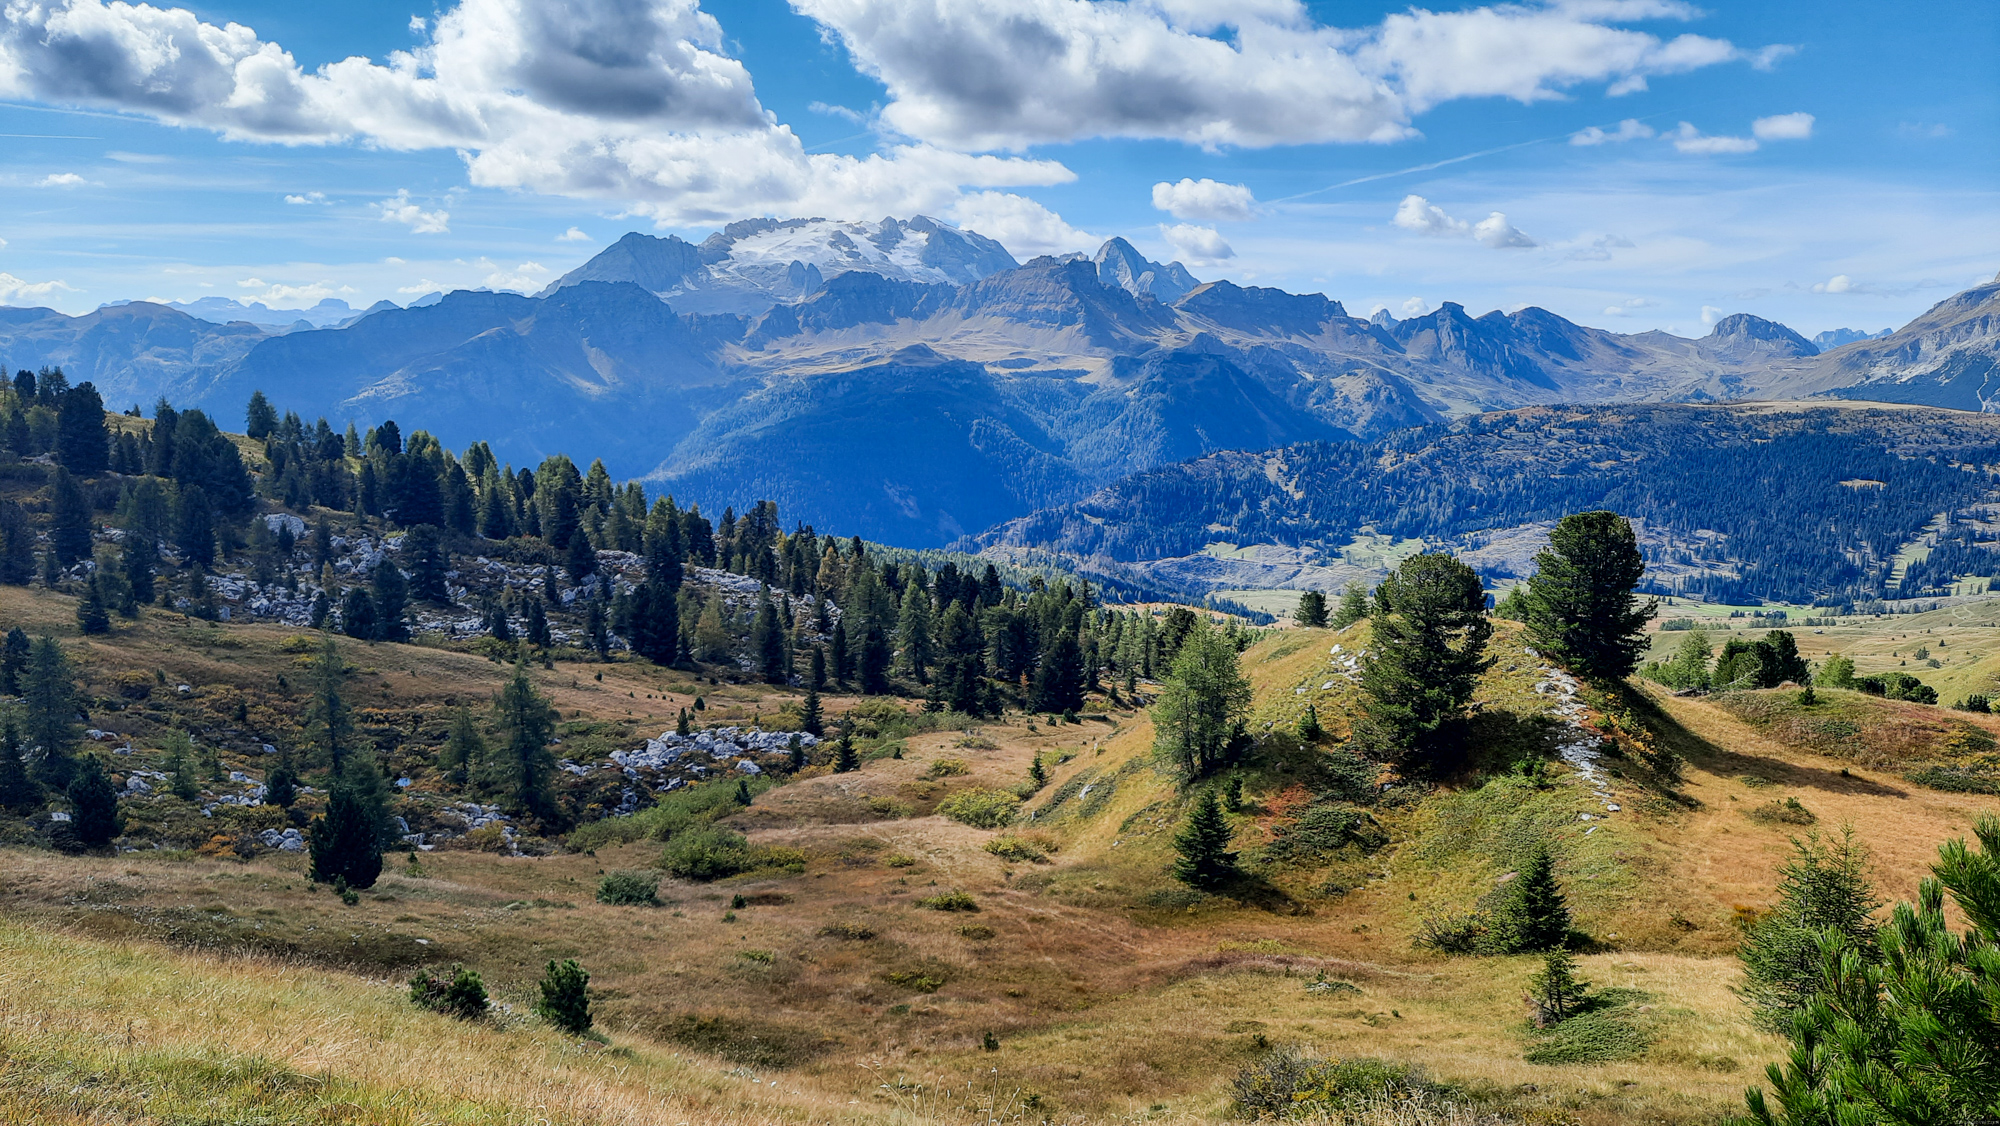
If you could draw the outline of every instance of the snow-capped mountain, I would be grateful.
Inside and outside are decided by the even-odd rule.
[[[962,285],[1017,266],[1018,262],[999,242],[929,217],[917,216],[907,220],[887,218],[875,223],[821,219],[753,219],[733,223],[696,245],[671,235],[662,239],[633,232],[541,291],[540,297],[585,281],[628,281],[642,286],[685,313],[761,313],[777,304],[811,296],[833,277],[860,270],[896,281]]]

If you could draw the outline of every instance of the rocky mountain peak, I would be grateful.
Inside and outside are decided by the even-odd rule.
[[[1147,260],[1123,238],[1114,237],[1103,244],[1094,259],[1100,281],[1108,287],[1121,288],[1134,295],[1149,294],[1164,304],[1172,304],[1200,284],[1178,261],[1164,265]]]
[[[1702,350],[1710,354],[1740,360],[1752,353],[1774,357],[1812,357],[1820,351],[1813,343],[1785,325],[1748,314],[1738,313],[1723,318],[1715,324],[1710,334],[1699,342]]]

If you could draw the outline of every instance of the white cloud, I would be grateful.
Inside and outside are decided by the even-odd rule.
[[[1825,282],[1814,284],[1810,289],[1815,293],[1838,294],[1861,291],[1861,287],[1848,275],[1842,274],[1834,276]]]
[[[1618,304],[1606,307],[1603,311],[1606,316],[1624,316],[1635,310],[1657,306],[1658,302],[1642,297],[1635,297]]]
[[[0,97],[111,109],[246,140],[294,144],[358,143],[394,151],[448,148],[461,153],[473,185],[617,201],[663,225],[694,225],[758,214],[824,214],[862,217],[944,211],[966,190],[1064,183],[1075,177],[1058,162],[963,155],[924,144],[897,144],[869,157],[811,153],[759,103],[744,65],[726,53],[721,26],[692,0],[573,0],[560,6],[517,0],[461,0],[428,23],[423,43],[379,62],[353,56],[307,72],[287,51],[240,24],[210,25],[187,9],[86,0],[23,0],[0,19]]]
[[[1475,225],[1453,217],[1421,196],[1410,194],[1401,201],[1391,221],[1398,227],[1425,235],[1449,237],[1470,236],[1482,244],[1494,249],[1527,248],[1539,245],[1534,240],[1510,224],[1503,213],[1495,211]]]
[[[272,284],[261,294],[245,296],[244,301],[259,301],[273,308],[307,308],[341,292],[353,292],[345,289],[337,289],[328,283],[321,282],[300,286]]]
[[[1690,123],[1682,121],[1676,131],[1666,135],[1680,153],[1695,155],[1735,154],[1754,152],[1760,147],[1757,140],[1744,137],[1703,135]]]
[[[418,16],[412,15],[409,20],[408,25],[408,30],[415,34],[423,34],[427,29],[427,21],[423,18]]]
[[[284,202],[291,205],[321,205],[327,203],[325,194],[316,190],[302,194],[289,194],[284,197]]]
[[[572,226],[562,234],[557,236],[555,241],[574,242],[588,242],[593,241],[591,237],[576,226]]]
[[[411,285],[399,287],[397,292],[401,294],[421,295],[442,290],[447,288],[440,283],[424,278]]]
[[[73,173],[59,173],[46,176],[36,184],[40,187],[72,187],[84,185],[87,181],[80,175]]]
[[[1172,226],[1160,225],[1160,233],[1175,249],[1178,256],[1199,265],[1212,265],[1235,257],[1235,251],[1214,228],[1184,223]]]
[[[163,154],[146,154],[116,151],[111,151],[104,154],[107,158],[121,163],[142,164],[159,164],[172,162],[174,158]]]
[[[1609,261],[1612,257],[1612,249],[1636,249],[1635,244],[1630,240],[1621,236],[1603,235],[1592,239],[1587,246],[1577,245],[1566,254],[1567,259],[1575,261]]]
[[[1473,227],[1473,237],[1484,245],[1494,249],[1532,248],[1538,245],[1533,239],[1508,223],[1505,214],[1496,211]]]
[[[891,128],[928,142],[965,149],[1018,148],[1095,136],[1174,139],[1207,146],[1398,140],[1411,134],[1410,118],[1446,101],[1495,96],[1530,102],[1556,98],[1575,85],[1680,73],[1751,55],[1722,40],[1684,34],[1669,40],[1608,24],[1657,16],[1663,5],[1612,3],[1504,4],[1442,14],[1418,8],[1388,16],[1372,28],[1342,29],[1316,23],[1301,0],[1157,0],[1129,3],[1047,0],[912,4],[902,0],[790,0],[846,46],[860,69],[883,82],[890,96],[881,118]]]
[[[1394,225],[1407,230],[1429,235],[1455,236],[1466,234],[1469,230],[1468,224],[1453,218],[1420,195],[1411,194],[1405,196],[1392,219]]]
[[[1246,185],[1222,183],[1208,178],[1197,180],[1185,177],[1177,183],[1161,181],[1153,186],[1151,195],[1153,208],[1170,213],[1176,219],[1244,221],[1254,217],[1254,195]]]
[[[810,112],[839,117],[858,125],[865,124],[867,119],[862,113],[845,106],[815,100],[809,103],[807,108]]]
[[[1621,121],[1615,130],[1608,132],[1598,126],[1591,126],[1570,136],[1569,143],[1578,146],[1593,146],[1609,143],[1619,143],[1633,140],[1650,138],[1656,135],[1655,130],[1636,119],[1626,119]]]
[[[252,277],[239,281],[235,284],[240,288],[247,289],[258,289],[265,288],[267,283],[261,279],[256,277]]]
[[[9,273],[0,272],[0,301],[42,298],[58,292],[80,292],[61,280],[31,283]]]
[[[5,249],[8,244],[4,238],[0,238],[0,249]]]
[[[1811,113],[1796,112],[1787,114],[1762,117],[1753,121],[1752,132],[1755,137],[1763,141],[1809,139],[1816,119]]]
[[[444,210],[423,211],[417,204],[411,202],[407,189],[402,189],[391,199],[376,204],[382,220],[402,223],[410,227],[414,234],[438,234],[449,233],[449,212]]]
[[[547,268],[533,261],[522,262],[510,271],[500,267],[489,260],[482,258],[476,264],[481,268],[489,270],[484,283],[487,287],[498,290],[511,290],[525,292],[539,289],[550,272]]]
[[[1700,320],[1703,325],[1713,325],[1724,316],[1724,310],[1714,306],[1704,304],[1701,308]]]
[[[1411,297],[1403,302],[1399,309],[1402,319],[1406,319],[1425,315],[1429,310],[1429,305],[1425,300],[1419,297]]]
[[[1044,254],[1093,251],[1103,239],[1072,227],[1058,215],[1034,200],[1011,194],[988,191],[965,195],[950,206],[947,217],[963,228],[975,230],[1000,242],[1019,258],[1028,258]]]

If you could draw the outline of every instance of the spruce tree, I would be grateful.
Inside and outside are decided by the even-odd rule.
[[[1325,735],[1325,731],[1318,718],[1315,705],[1309,704],[1305,713],[1300,717],[1297,727],[1297,733],[1301,741],[1309,745],[1319,742]]]
[[[325,812],[311,823],[308,841],[312,880],[323,883],[343,881],[348,888],[361,889],[372,887],[381,873],[383,854],[382,812],[363,775],[374,775],[375,767],[363,755],[350,761],[333,783]]]
[[[46,636],[34,641],[25,667],[19,677],[23,704],[23,734],[32,750],[39,749],[38,772],[40,782],[54,790],[66,790],[74,776],[75,765],[72,752],[79,733],[75,719],[79,707],[73,671],[66,654],[55,640]]]
[[[487,745],[469,709],[461,707],[454,711],[451,726],[438,760],[438,768],[446,785],[456,791],[464,791],[482,771],[487,758]]]
[[[1084,672],[1082,655],[1074,631],[1062,628],[1038,664],[1030,696],[1030,710],[1051,714],[1069,714],[1080,710],[1084,701]]]
[[[123,831],[124,819],[119,809],[117,794],[97,755],[84,755],[73,779],[66,790],[71,807],[71,831],[85,848],[103,848]]]
[[[27,667],[31,656],[32,644],[27,635],[19,626],[9,628],[0,647],[0,695],[22,695],[21,675]]]
[[[1793,855],[1778,871],[1777,903],[1746,928],[1739,951],[1745,970],[1745,983],[1740,992],[1766,1026],[1781,1029],[1794,1014],[1804,1010],[1823,989],[1821,945],[1823,935],[1836,935],[1851,948],[1868,953],[1874,947],[1877,929],[1871,917],[1881,903],[1870,881],[1867,851],[1847,827],[1838,840],[1824,840],[1816,832],[1792,841]]]
[[[404,537],[400,554],[409,567],[408,596],[417,601],[441,605],[450,605],[447,577],[449,562],[439,529],[424,523],[411,528]]]
[[[140,604],[151,604],[156,597],[155,583],[160,559],[157,541],[144,533],[128,532],[121,546],[121,562],[125,580],[131,590],[134,600]]]
[[[832,674],[834,683],[845,686],[852,677],[852,661],[844,615],[842,620],[835,622],[831,634],[830,646],[832,654]]]
[[[1528,581],[1525,611],[1529,634],[1537,648],[1580,675],[1601,682],[1629,676],[1650,643],[1643,626],[1657,608],[1657,599],[1641,602],[1634,593],[1645,567],[1631,524],[1623,517],[1609,511],[1594,511],[1564,516],[1550,533],[1550,547],[1536,556],[1537,571]]]
[[[572,536],[566,552],[565,572],[572,584],[580,584],[597,570],[596,554],[585,535],[579,533]]]
[[[341,630],[345,635],[358,640],[376,640],[378,633],[374,602],[366,589],[358,586],[348,588],[343,594],[340,618]]]
[[[214,565],[216,551],[212,509],[206,491],[198,485],[189,484],[180,490],[175,510],[175,544],[185,562],[193,569],[204,570]]]
[[[1507,953],[1543,952],[1567,945],[1571,921],[1565,898],[1554,874],[1554,858],[1547,844],[1541,843],[1534,846],[1505,889],[1505,894],[1494,916],[1494,935],[1501,949]]]
[[[843,725],[835,750],[834,773],[845,773],[858,770],[860,763],[852,742],[850,729]]]
[[[0,500],[0,582],[9,585],[26,585],[34,578],[36,564],[35,555],[36,537],[34,529],[22,507],[12,500]]]
[[[1347,587],[1337,610],[1329,621],[1330,628],[1344,629],[1369,616],[1369,605],[1365,589],[1361,584],[1355,583]]]
[[[110,443],[105,423],[103,401],[91,382],[85,381],[64,393],[59,400],[55,452],[57,463],[76,475],[88,477],[103,473],[109,466]]]
[[[92,540],[91,506],[69,469],[58,465],[52,476],[50,490],[50,549],[58,566],[64,569],[91,556]]]
[[[611,652],[610,648],[611,640],[601,598],[589,598],[586,603],[584,626],[585,634],[590,647],[600,660],[609,661]]]
[[[511,806],[552,826],[560,819],[553,786],[556,763],[548,745],[556,730],[556,711],[534,690],[525,661],[516,663],[514,676],[502,690],[495,706],[495,721],[502,737],[497,754],[499,780]]]
[[[808,684],[815,694],[826,686],[827,680],[827,670],[824,650],[820,646],[814,645],[810,660],[810,674]]]
[[[351,712],[344,700],[343,692],[345,673],[344,661],[331,638],[326,638],[310,669],[311,693],[304,718],[307,738],[317,760],[335,775],[339,774],[351,750],[354,730]]]
[[[9,715],[0,720],[0,807],[18,813],[26,813],[41,803],[41,789],[30,776],[27,770],[21,737],[13,717]]]
[[[395,642],[407,642],[411,636],[405,616],[408,594],[407,581],[399,566],[393,561],[385,557],[374,569],[371,576],[372,596],[375,619],[375,637],[379,640]]]
[[[1534,1004],[1538,1027],[1549,1027],[1577,1014],[1587,999],[1589,983],[1576,978],[1576,959],[1567,949],[1559,947],[1546,951],[1543,970],[1533,979],[1531,996]]]
[[[795,732],[789,739],[787,748],[789,768],[795,774],[807,765],[807,757],[800,736]]]
[[[588,995],[589,975],[574,958],[559,962],[549,961],[539,985],[540,997],[535,1006],[535,1014],[557,1028],[572,1035],[581,1035],[589,1030],[593,1022]]]
[[[823,716],[821,699],[817,688],[809,686],[803,704],[801,722],[801,730],[816,737],[823,735]]]
[[[788,683],[790,676],[783,632],[776,608],[766,592],[759,606],[752,630],[752,647],[759,673],[767,683],[780,685]]]
[[[254,390],[246,410],[246,436],[254,440],[262,441],[271,435],[279,426],[279,419],[277,413],[261,390]]]
[[[933,651],[933,625],[929,596],[917,582],[910,582],[906,588],[899,612],[897,627],[897,646],[902,669],[920,684],[928,683],[929,671],[935,660]]]
[[[1485,613],[1485,597],[1477,574],[1459,560],[1438,552],[1407,557],[1378,587],[1371,623],[1372,641],[1361,667],[1368,740],[1381,756],[1408,766],[1428,769],[1442,767],[1449,725],[1459,718],[1471,700],[1479,676],[1491,663],[1484,652],[1493,628]]]
[[[184,801],[193,802],[199,798],[200,789],[196,773],[190,761],[193,745],[190,735],[178,729],[169,729],[161,738],[162,749],[166,752],[163,773],[167,773],[169,790],[176,797]]]
[[[1329,623],[1327,602],[1324,593],[1314,590],[1307,590],[1301,594],[1297,608],[1294,613],[1294,621],[1302,627],[1315,628],[1326,627]]]
[[[529,644],[545,649],[551,645],[552,637],[545,605],[541,599],[530,596],[528,602],[524,635]]]
[[[265,800],[267,804],[283,809],[290,809],[297,797],[298,778],[289,751],[282,753],[276,766],[267,774],[265,782]]]
[[[100,584],[94,580],[86,583],[83,595],[77,603],[76,614],[79,629],[83,634],[92,635],[109,633],[111,628],[110,618],[101,591]]]
[[[1174,839],[1174,846],[1179,855],[1173,865],[1172,872],[1175,878],[1193,887],[1207,889],[1222,885],[1235,875],[1237,854],[1228,850],[1232,834],[1213,788],[1204,788],[1198,795],[1184,825]]]

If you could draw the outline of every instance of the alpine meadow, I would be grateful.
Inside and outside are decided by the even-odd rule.
[[[452,0],[430,7],[23,0],[0,12],[0,1121],[53,1126],[1184,1126],[1258,1121],[1383,1126],[1965,1126],[2000,1123],[2000,390],[2000,9],[1956,5],[1945,20],[1847,0],[1702,9],[1676,0],[1458,0],[1441,8],[1204,0]]]

